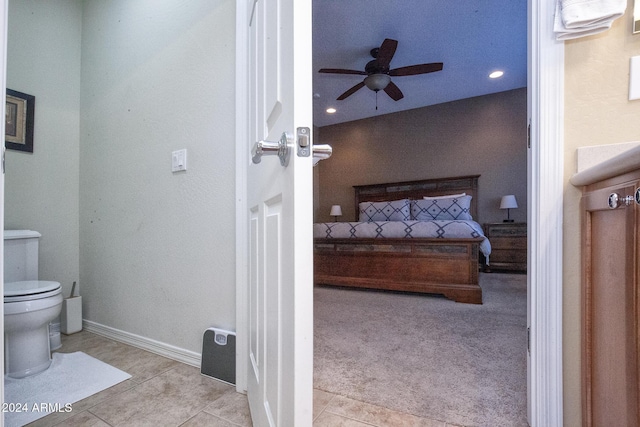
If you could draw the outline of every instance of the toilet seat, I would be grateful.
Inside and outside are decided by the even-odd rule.
[[[4,303],[38,300],[52,297],[61,293],[61,287],[59,282],[30,280],[30,281],[9,282],[4,284]]]

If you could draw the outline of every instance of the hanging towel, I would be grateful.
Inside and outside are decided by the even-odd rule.
[[[624,15],[626,8],[627,0],[557,0],[556,5],[556,11],[554,21],[554,31],[558,40],[564,40],[587,36],[599,33],[610,28],[614,20]]]
[[[583,28],[595,26],[599,26],[604,23],[611,22],[624,15],[626,8],[627,0],[560,0],[562,18],[565,28]]]

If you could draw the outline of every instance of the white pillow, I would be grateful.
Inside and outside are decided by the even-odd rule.
[[[466,193],[462,193],[458,194],[445,195],[435,196],[424,196],[423,199],[426,200],[436,199],[449,198],[456,198],[464,196],[466,196]]]

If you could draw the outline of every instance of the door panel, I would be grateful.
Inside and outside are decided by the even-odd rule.
[[[254,160],[247,169],[248,272],[249,286],[247,298],[249,331],[248,346],[247,390],[254,426],[310,426],[312,418],[313,336],[312,299],[313,292],[312,271],[312,157],[297,157],[294,136],[297,127],[311,127],[311,56],[308,48],[311,38],[311,0],[266,0],[254,1],[249,26],[249,66],[248,115],[250,119],[249,140],[247,144],[247,161]],[[248,148],[258,141],[284,142],[290,153],[288,163],[259,150],[251,158]],[[309,41],[303,55],[296,53],[294,39]]]

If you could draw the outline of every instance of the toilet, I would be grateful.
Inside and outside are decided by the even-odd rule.
[[[60,283],[51,281],[38,281],[38,248],[40,233],[29,230],[4,230],[4,329],[5,375],[14,378],[22,378],[37,374],[49,368],[51,361],[51,354],[49,334],[49,323],[60,314],[63,300]]]

